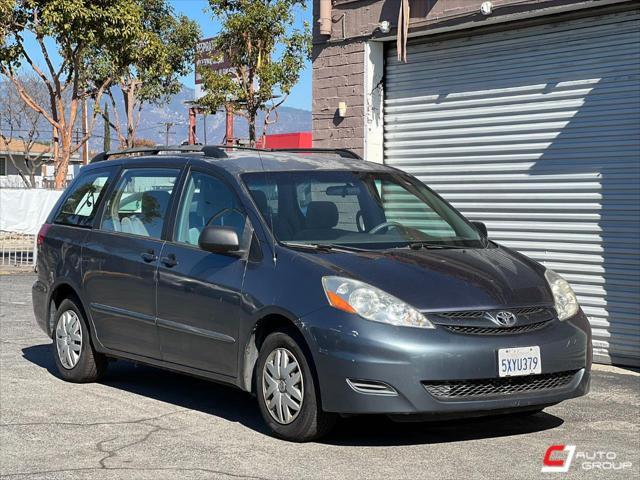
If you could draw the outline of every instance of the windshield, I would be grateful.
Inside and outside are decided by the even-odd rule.
[[[478,232],[458,213],[423,184],[407,175],[381,172],[319,171],[306,172],[273,172],[244,174],[243,179],[262,215],[278,240],[284,243],[319,245],[338,245],[370,249],[381,249],[417,245],[451,247],[482,247],[484,243]]]

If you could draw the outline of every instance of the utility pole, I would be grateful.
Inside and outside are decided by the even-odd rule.
[[[164,133],[165,135],[165,146],[169,146],[169,137],[170,133],[174,133],[169,130],[176,124],[173,122],[163,122],[159,125],[164,125],[165,129]]]
[[[207,117],[206,111],[204,114],[203,112],[203,139],[205,146],[207,143],[207,127],[206,123]]]

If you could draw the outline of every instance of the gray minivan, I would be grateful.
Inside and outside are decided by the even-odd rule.
[[[72,382],[98,381],[112,358],[126,359],[229,384],[254,394],[265,422],[277,436],[298,442],[318,438],[329,430],[340,415],[380,413],[404,421],[509,413],[528,414],[588,392],[592,357],[590,326],[570,286],[561,276],[521,254],[488,239],[485,225],[470,221],[424,184],[400,170],[362,160],[348,150],[261,151],[250,149],[204,146],[142,149],[99,154],[68,187],[38,235],[37,280],[33,287],[33,305],[38,323],[53,340],[53,354],[61,377]]]

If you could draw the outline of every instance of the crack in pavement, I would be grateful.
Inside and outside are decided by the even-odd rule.
[[[141,421],[131,422],[132,424],[145,425],[153,428],[140,439],[123,445],[117,448],[110,450],[104,445],[122,437],[118,436],[113,438],[99,441],[95,445],[96,449],[106,455],[99,460],[100,467],[104,469],[108,468],[106,464],[107,460],[111,459],[116,457],[118,452],[133,446],[140,445],[145,442],[155,433],[162,430],[169,431],[170,429],[162,427],[158,425],[144,423],[151,420],[139,420]],[[157,418],[163,417],[161,416]]]
[[[0,427],[25,426],[76,426],[80,427],[89,426],[116,425],[139,424],[143,422],[157,420],[169,416],[185,412],[193,412],[189,409],[181,409],[169,412],[155,416],[142,418],[134,420],[109,421],[101,422],[84,423],[76,422],[34,422],[12,423],[4,423],[0,424]]]
[[[271,480],[265,477],[237,474],[221,470],[193,467],[140,467],[108,466],[105,462],[116,457],[119,452],[134,446],[143,444],[155,433],[159,431],[170,431],[171,429],[158,425],[146,423],[181,413],[191,411],[187,409],[181,409],[176,411],[168,412],[160,415],[129,421],[121,421],[86,423],[62,422],[41,422],[4,424],[0,426],[60,425],[69,426],[79,426],[84,427],[89,426],[112,425],[146,425],[152,429],[138,440],[120,446],[111,450],[106,447],[107,443],[117,440],[120,436],[98,441],[95,445],[97,451],[105,455],[98,460],[99,466],[35,471],[20,472],[5,474],[0,474],[1,478],[6,478],[22,476],[43,475],[68,472],[93,471],[107,470],[112,471],[164,471],[187,472],[198,472],[216,475],[222,475],[235,478],[245,478],[255,480]]]

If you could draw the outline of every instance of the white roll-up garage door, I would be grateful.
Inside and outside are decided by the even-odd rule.
[[[408,64],[398,63],[395,49],[390,48],[386,59],[384,117],[385,162],[418,176],[472,219],[486,222],[492,239],[515,248],[562,274],[571,282],[593,327],[595,361],[640,365],[640,11],[625,12],[528,27],[450,39],[413,39],[408,45]]]

